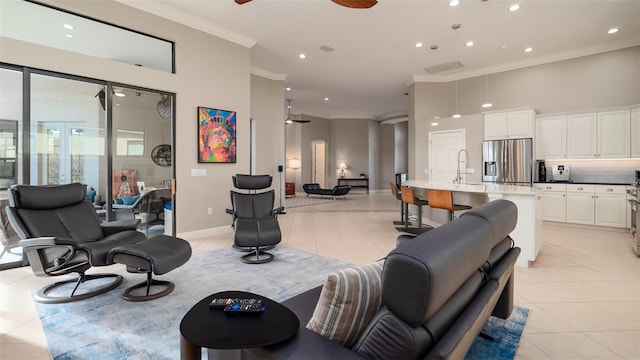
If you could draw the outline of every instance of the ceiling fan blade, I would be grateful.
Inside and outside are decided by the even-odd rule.
[[[377,4],[377,0],[331,0],[335,3],[342,6],[350,8],[363,9],[367,9],[372,7]]]
[[[251,1],[252,0],[235,0],[236,3],[241,5],[247,3]]]

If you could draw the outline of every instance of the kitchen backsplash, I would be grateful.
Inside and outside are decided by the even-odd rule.
[[[571,165],[571,181],[576,182],[594,182],[630,184],[634,182],[635,170],[640,170],[640,159],[627,159],[623,160],[550,160],[545,162],[547,170],[547,174],[551,174],[551,167],[554,165]]]

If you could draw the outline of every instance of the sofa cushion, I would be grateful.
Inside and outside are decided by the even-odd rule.
[[[336,342],[346,347],[353,346],[380,308],[381,295],[381,276],[383,261],[345,269],[341,271],[329,273],[321,293],[312,317],[307,325],[307,328]]]

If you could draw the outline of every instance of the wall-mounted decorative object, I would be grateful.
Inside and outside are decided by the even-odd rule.
[[[198,154],[198,163],[236,163],[236,112],[204,107],[198,107],[198,139],[199,143]]]
[[[171,166],[172,162],[171,149],[171,145],[167,144],[162,144],[157,146],[152,150],[151,154],[151,158],[155,164],[163,167],[167,167]]]
[[[168,119],[171,115],[171,111],[172,109],[171,104],[171,100],[170,96],[166,95],[162,95],[161,99],[157,104],[157,110],[160,116],[164,119]]]

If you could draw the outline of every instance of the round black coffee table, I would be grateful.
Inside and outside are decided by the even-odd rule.
[[[181,359],[201,359],[201,348],[218,349],[238,349],[271,345],[289,339],[297,333],[299,326],[299,321],[296,315],[286,307],[272,300],[256,294],[240,291],[226,291],[213,294],[201,300],[187,312],[180,323],[181,341]],[[228,314],[222,309],[210,309],[208,305],[213,298],[252,298],[261,299],[266,309],[262,314]]]

